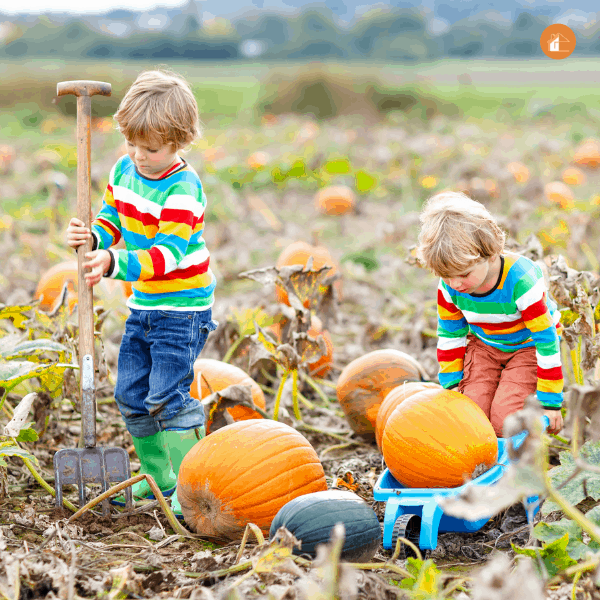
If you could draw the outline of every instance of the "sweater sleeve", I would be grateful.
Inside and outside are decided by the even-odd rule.
[[[438,333],[437,356],[440,367],[439,376],[440,384],[447,389],[456,385],[463,379],[463,367],[469,329],[468,324],[461,310],[452,302],[451,298],[440,279],[437,298],[438,318],[437,335]]]
[[[107,249],[121,240],[121,224],[115,201],[113,194],[113,187],[115,167],[112,168],[109,178],[109,182],[105,191],[103,199],[103,203],[100,211],[92,223],[93,249]]]
[[[124,249],[110,250],[115,258],[115,265],[113,270],[108,272],[107,277],[129,281],[143,281],[166,275],[179,268],[179,265],[186,255],[191,237],[203,224],[204,204],[182,187],[174,186],[163,204],[153,245],[148,249],[128,250]]]
[[[536,266],[534,270],[528,272],[520,279],[515,287],[514,297],[517,308],[521,311],[524,324],[530,332],[536,348],[537,365],[537,397],[544,408],[555,409],[560,407],[562,403],[563,379],[560,351],[560,344],[557,329],[547,303],[547,293],[541,270]]]

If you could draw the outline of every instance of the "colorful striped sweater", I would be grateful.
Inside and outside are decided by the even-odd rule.
[[[496,286],[485,294],[469,294],[457,292],[440,279],[438,290],[438,340],[437,353],[440,366],[439,382],[446,389],[459,383],[463,376],[463,364],[467,342],[467,335],[471,333],[485,343],[507,353],[535,345],[538,367],[537,397],[544,408],[559,408],[562,402],[563,377],[560,357],[559,336],[561,331],[560,314],[555,303],[548,295],[541,268],[526,257],[506,253],[502,258],[501,272]]]
[[[206,200],[198,174],[184,161],[182,165],[159,179],[149,179],[138,172],[129,156],[125,154],[112,168],[102,207],[92,224],[93,248],[107,249],[123,238],[126,249],[111,249],[115,263],[105,276],[133,282],[133,293],[127,301],[127,306],[136,309],[190,310],[206,310],[212,306],[216,281],[209,267],[209,254],[202,236]]]

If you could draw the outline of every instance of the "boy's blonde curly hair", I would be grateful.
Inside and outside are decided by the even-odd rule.
[[[503,253],[505,241],[505,235],[484,205],[470,198],[461,192],[446,191],[436,194],[425,203],[420,216],[421,226],[416,253],[418,261],[439,277],[450,278],[466,273],[474,264]]]
[[[174,144],[177,150],[188,145],[201,135],[197,102],[189,84],[183,77],[173,72],[161,69],[142,72],[128,90],[114,116],[120,130],[128,140],[141,139],[147,141],[161,142],[163,144]]]

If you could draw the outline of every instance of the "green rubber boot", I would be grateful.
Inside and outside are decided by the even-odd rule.
[[[141,467],[139,473],[151,475],[165,496],[170,496],[176,489],[177,478],[172,469],[165,432],[159,432],[153,435],[140,438],[132,437],[134,446],[140,461]],[[145,479],[132,486],[132,493],[134,502],[139,500],[150,499],[155,499],[154,494]],[[111,502],[119,506],[125,506],[125,496],[119,496]]]
[[[176,477],[178,476],[181,464],[185,456],[197,442],[205,436],[205,427],[200,428],[180,431],[165,431],[173,471]],[[176,490],[171,497],[171,508],[177,517],[182,518],[181,507],[177,497]]]

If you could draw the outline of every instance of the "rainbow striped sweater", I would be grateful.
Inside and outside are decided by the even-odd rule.
[[[133,292],[126,305],[135,309],[182,310],[206,310],[212,306],[216,281],[209,267],[209,255],[203,236],[206,200],[198,174],[184,161],[182,165],[159,179],[149,179],[139,173],[129,156],[125,154],[112,168],[102,207],[92,224],[93,248],[107,249],[123,238],[126,249],[110,249],[115,261],[105,276],[133,282]]]
[[[544,408],[560,408],[562,401],[563,377],[560,357],[559,336],[561,331],[560,314],[555,303],[548,295],[541,268],[526,257],[507,253],[502,258],[501,273],[495,287],[485,294],[471,294],[461,293],[451,288],[441,279],[438,288],[438,339],[437,354],[440,367],[439,382],[446,389],[459,383],[463,376],[463,364],[467,342],[467,335],[471,333],[485,343],[507,353],[535,345],[537,361],[537,397]]]

